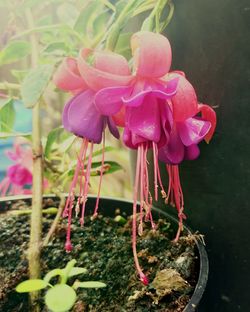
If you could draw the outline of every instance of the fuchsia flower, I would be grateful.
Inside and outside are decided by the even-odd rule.
[[[27,140],[21,139],[17,139],[13,145],[13,150],[6,151],[7,157],[15,163],[15,164],[8,167],[6,177],[1,181],[0,186],[0,192],[1,196],[6,196],[7,192],[10,195],[26,194],[30,194],[32,192],[24,187],[32,184],[32,150],[30,144]]]
[[[70,227],[75,188],[79,175],[84,176],[84,186],[80,182],[80,194],[76,206],[78,212],[82,203],[82,211],[81,224],[83,219],[91,165],[91,156],[93,149],[93,143],[100,143],[103,137],[104,129],[107,125],[114,136],[118,137],[115,124],[124,127],[123,138],[125,145],[138,151],[134,189],[134,197],[132,227],[132,246],[135,264],[140,280],[147,286],[148,280],[140,266],[137,255],[136,244],[137,231],[141,236],[143,229],[143,219],[150,220],[153,228],[155,227],[151,214],[152,198],[150,193],[147,160],[148,149],[153,149],[154,169],[154,199],[158,200],[158,182],[161,188],[162,197],[176,206],[179,218],[179,229],[176,236],[177,241],[182,227],[184,201],[180,181],[178,165],[185,159],[195,159],[199,154],[198,143],[204,139],[209,142],[213,134],[216,123],[216,116],[213,110],[209,106],[198,103],[195,91],[182,72],[169,72],[172,58],[171,47],[167,38],[159,34],[143,31],[132,35],[131,44],[133,59],[133,70],[131,74],[127,61],[120,55],[109,52],[94,52],[89,49],[82,49],[77,60],[70,58],[66,59],[60,66],[54,79],[57,86],[76,95],[65,106],[63,116],[63,123],[65,128],[77,135],[84,138],[78,159],[78,163],[66,205],[64,215],[68,215],[69,223],[66,245],[66,250],[71,250],[70,235]],[[158,157],[167,164],[167,170],[169,174],[169,186],[167,194],[163,187],[158,162]],[[84,164],[88,145],[90,148],[90,155],[86,170]],[[140,199],[139,216],[139,224],[137,224],[137,200],[138,194]],[[97,213],[102,173],[101,175],[97,202],[94,215]],[[88,60],[93,60],[93,65],[89,64]]]
[[[94,104],[94,98],[98,90],[109,85],[122,84],[127,84],[131,78],[127,75],[129,71],[125,58],[117,54],[110,52],[94,52],[89,49],[83,49],[80,54],[78,59],[70,58],[66,58],[59,67],[54,77],[54,81],[56,86],[66,91],[69,91],[76,95],[65,105],[63,113],[63,125],[65,129],[79,137],[83,138],[77,165],[64,211],[64,216],[68,216],[68,225],[67,238],[65,247],[68,252],[72,249],[70,237],[70,232],[72,213],[75,196],[75,188],[80,176],[80,194],[77,201],[76,210],[77,215],[81,211],[81,216],[80,221],[82,226],[84,223],[84,215],[89,185],[93,148],[94,143],[100,144],[103,139],[103,146],[102,165],[96,205],[94,211],[94,217],[97,213],[104,165],[104,143],[105,145],[104,131],[107,125],[112,135],[119,139],[119,133],[115,123],[119,123],[119,116],[104,116],[99,112]],[[89,155],[86,169],[84,166],[88,148],[89,150]],[[93,58],[93,66],[88,64],[87,59],[92,56]]]

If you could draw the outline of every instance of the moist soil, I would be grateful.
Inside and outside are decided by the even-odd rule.
[[[76,259],[78,267],[84,267],[88,270],[88,274],[79,275],[77,279],[81,281],[101,281],[107,284],[107,287],[100,289],[77,289],[78,299],[72,311],[105,312],[109,311],[120,312],[127,311],[146,312],[150,311],[169,312],[178,312],[183,311],[191,296],[197,282],[199,269],[198,254],[195,242],[195,236],[184,233],[176,244],[172,242],[176,231],[168,220],[158,219],[157,224],[157,230],[153,232],[149,223],[145,223],[143,235],[137,238],[137,250],[140,263],[150,282],[148,286],[144,286],[138,279],[135,271],[131,246],[131,218],[124,215],[118,208],[115,214],[122,214],[126,219],[126,225],[119,224],[113,218],[100,215],[92,222],[90,217],[86,217],[84,227],[80,228],[79,221],[76,217],[72,225],[72,243],[74,247],[71,253],[66,253],[64,249],[66,228],[66,220],[61,221],[51,242],[42,250],[42,277],[51,269],[58,268],[63,268],[69,260]],[[0,213],[0,311],[6,312],[29,311],[27,294],[19,294],[15,292],[16,285],[27,278],[27,254],[29,234],[29,215],[14,216],[10,214],[12,209],[24,209],[31,208],[23,201],[19,201],[14,204],[9,203],[6,207],[7,211]],[[43,216],[43,233],[47,233],[55,216]],[[55,207],[59,203],[47,198],[44,202],[44,207]],[[45,306],[41,297],[42,311],[47,311]],[[67,283],[72,286],[74,278]]]

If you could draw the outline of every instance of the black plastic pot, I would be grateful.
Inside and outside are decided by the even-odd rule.
[[[200,263],[199,271],[198,280],[193,294],[188,304],[183,312],[192,312],[196,311],[201,299],[205,289],[208,277],[208,273],[209,269],[207,253],[203,244],[200,240],[197,240],[196,243],[199,255],[199,265]],[[110,198],[106,197],[102,197],[100,201],[99,208],[99,212],[105,216],[113,216],[116,209],[120,209],[122,214],[123,213],[129,216],[132,212],[132,202],[124,199]],[[7,211],[13,203],[19,200],[22,200],[26,202],[31,203],[31,196],[13,196],[11,197],[0,198],[0,213]],[[177,227],[177,220],[173,217],[167,213],[163,211],[153,207],[153,215],[155,219],[164,217],[173,222]],[[93,196],[89,196],[86,206],[86,214],[90,214],[93,212],[93,208],[95,204],[96,198]],[[56,198],[55,196],[51,195],[43,197],[46,198]],[[185,227],[185,230],[191,233],[193,232],[189,228]]]

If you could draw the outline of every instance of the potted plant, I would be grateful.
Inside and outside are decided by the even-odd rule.
[[[178,165],[185,159],[195,159],[199,153],[197,145],[203,139],[209,141],[213,134],[216,122],[215,112],[207,105],[198,104],[195,90],[185,77],[185,73],[179,71],[169,72],[172,56],[170,43],[167,38],[160,34],[168,24],[173,14],[173,3],[169,1],[148,1],[144,3],[134,0],[126,2],[120,1],[114,6],[110,1],[86,3],[73,28],[68,26],[67,31],[77,38],[84,36],[84,48],[77,47],[66,54],[74,54],[61,59],[54,73],[55,64],[43,64],[37,67],[39,54],[34,17],[30,8],[24,5],[25,14],[29,28],[33,68],[25,77],[21,86],[21,92],[24,103],[29,107],[33,107],[33,130],[32,137],[33,159],[33,175],[30,246],[29,251],[29,269],[31,281],[40,277],[40,264],[42,221],[43,156],[40,131],[39,106],[38,102],[53,74],[53,82],[58,88],[73,94],[72,98],[66,104],[63,111],[63,125],[66,130],[79,138],[80,146],[76,159],[75,169],[68,169],[66,177],[72,177],[66,202],[63,207],[63,197],[52,227],[53,233],[63,210],[62,216],[68,218],[65,248],[66,252],[73,253],[72,234],[73,214],[79,216],[80,225],[86,228],[85,215],[91,176],[94,170],[100,177],[92,219],[100,220],[98,213],[102,180],[105,173],[112,172],[112,166],[117,167],[117,163],[105,162],[105,128],[109,128],[110,133],[118,139],[120,134],[117,127],[123,128],[123,142],[127,147],[137,150],[137,161],[134,186],[134,195],[132,217],[130,221],[125,219],[124,223],[132,225],[132,249],[136,271],[143,288],[129,297],[129,301],[138,301],[146,295],[153,299],[153,305],[157,305],[160,300],[173,292],[189,292],[191,285],[175,270],[168,267],[154,271],[154,280],[150,281],[147,275],[152,271],[152,267],[148,268],[148,274],[145,274],[139,260],[145,258],[160,265],[158,259],[151,259],[146,250],[141,254],[137,252],[137,240],[143,245],[143,239],[156,235],[160,240],[163,234],[154,222],[152,206],[153,198],[157,201],[159,183],[162,197],[176,207],[179,220],[173,246],[180,246],[180,235],[183,230],[184,208],[184,201],[180,181]],[[45,164],[54,178],[60,176],[61,171],[56,168],[58,162],[51,162],[49,157],[55,138],[63,129],[59,128],[48,135],[45,147]],[[122,33],[124,26],[133,17],[144,12],[149,12],[141,26],[141,30],[133,34]],[[153,152],[154,174],[154,196],[151,195],[147,161],[147,155],[150,148]],[[165,191],[161,179],[158,158],[165,162],[169,177],[169,189]],[[96,165],[92,160],[95,155],[94,147],[102,142],[101,161]],[[31,298],[34,309],[39,310],[37,293],[31,292]],[[90,24],[92,32],[89,36],[82,32],[83,28],[89,30]],[[66,137],[67,147],[72,145],[72,137]],[[133,63],[132,73],[125,56]],[[175,283],[168,290],[166,286],[174,279]],[[18,89],[17,85],[5,84],[9,88]],[[3,105],[5,109],[11,105],[7,100]],[[118,223],[123,222],[123,216],[119,216]],[[8,120],[4,119],[3,124],[8,126]],[[50,26],[44,29],[49,31],[54,27]],[[5,51],[7,55],[11,47],[7,47]],[[150,224],[152,228],[147,228],[145,222]],[[167,9],[168,17],[163,19]],[[154,290],[150,291],[149,281]],[[10,135],[8,131],[1,136]],[[63,30],[59,27],[58,35]],[[125,226],[124,233],[129,232]],[[131,41],[131,51],[128,45]],[[183,260],[175,259],[177,263]],[[137,204],[138,194],[140,202]],[[141,238],[137,238],[137,232]]]

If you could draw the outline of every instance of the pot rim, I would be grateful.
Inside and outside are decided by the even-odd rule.
[[[196,310],[205,290],[208,278],[209,270],[209,262],[207,253],[204,245],[204,241],[195,238],[195,241],[199,254],[200,263],[199,274],[196,286],[190,300],[183,311],[184,312],[192,312],[196,311]],[[32,195],[17,195],[13,196],[0,197],[0,211],[1,209],[1,204],[7,201],[28,200],[32,200]],[[133,201],[124,198],[120,198],[105,196],[100,197],[101,200],[121,202],[133,205]],[[152,208],[155,212],[160,214],[166,217],[172,221],[178,223],[177,219],[168,213],[160,209],[153,206]],[[58,198],[55,194],[43,194],[43,198],[53,197]],[[188,226],[184,225],[185,230],[191,234],[193,234],[193,232]],[[89,195],[88,198],[95,199],[97,197],[93,195]],[[64,192],[62,195],[66,197],[69,195]]]

